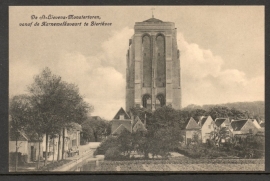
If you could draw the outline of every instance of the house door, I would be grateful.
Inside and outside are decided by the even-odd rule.
[[[35,161],[35,151],[34,146],[31,146],[31,159],[30,157],[31,161]]]

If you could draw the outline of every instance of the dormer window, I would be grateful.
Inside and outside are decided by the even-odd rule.
[[[124,120],[124,115],[120,115],[119,119],[122,120]]]

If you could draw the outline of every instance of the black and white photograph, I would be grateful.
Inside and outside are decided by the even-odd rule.
[[[8,109],[9,137],[9,173],[16,173],[105,173],[127,173],[174,172],[178,173],[201,172],[254,172],[265,171],[265,6],[204,6],[9,6],[9,105]]]

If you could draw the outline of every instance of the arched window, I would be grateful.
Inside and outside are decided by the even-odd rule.
[[[160,103],[158,104],[156,104],[156,108],[164,106],[166,102],[165,99],[164,95],[162,94],[158,94],[156,98],[157,98],[158,101],[155,101]]]
[[[165,87],[166,79],[166,68],[165,51],[165,39],[163,35],[158,35],[156,39],[157,51],[156,50],[157,64],[157,68],[156,85],[159,87]]]
[[[151,96],[149,94],[145,94],[142,98],[143,107],[149,109],[147,108],[151,109]]]
[[[142,41],[143,53],[142,51],[143,59],[143,87],[151,87],[152,77],[152,67],[151,50],[151,45],[150,36],[146,35],[144,37],[143,35]]]

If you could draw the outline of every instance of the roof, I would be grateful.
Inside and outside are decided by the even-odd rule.
[[[19,134],[19,138],[18,136],[17,141],[28,141],[29,139],[28,138],[23,132],[19,131],[18,130]],[[11,131],[9,136],[9,138],[10,136],[9,141],[16,141],[16,136],[14,132],[11,133]]]
[[[91,116],[91,119],[96,120],[103,120],[98,116]]]
[[[216,118],[215,122],[216,126],[220,127],[221,125],[227,118]]]
[[[158,22],[164,22],[160,20],[153,17],[149,19],[148,19],[142,22],[155,22],[153,23]]]
[[[127,129],[126,130],[130,131],[130,130],[126,128],[122,123],[112,134],[118,134],[116,133],[120,134],[123,130]]]
[[[133,127],[134,127],[137,122],[140,121],[141,121],[139,117],[137,115],[135,119],[134,118]]]
[[[244,125],[245,125],[248,120],[246,119],[242,120],[236,120],[231,123],[231,128],[232,126],[233,131],[240,131]]]
[[[113,119],[118,119],[119,120],[120,119],[120,115],[124,115],[125,120],[126,119],[130,119],[130,117],[125,110],[121,107],[117,113],[114,117]]]
[[[138,115],[135,120],[137,121],[133,124],[133,129],[136,133],[137,130],[144,130],[145,131],[146,130],[145,126],[139,118]]]
[[[200,127],[194,119],[192,116],[190,119],[186,121],[185,129],[187,130],[196,129],[200,129]]]
[[[201,120],[201,126],[203,126],[207,119],[207,117],[203,117]]]

